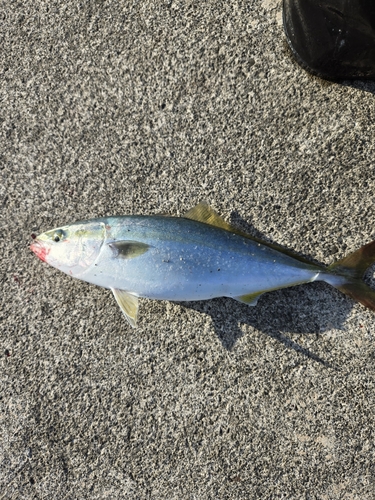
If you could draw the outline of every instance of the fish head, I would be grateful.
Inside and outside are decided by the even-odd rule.
[[[58,269],[72,276],[77,276],[84,272],[94,263],[100,252],[100,250],[105,239],[105,223],[97,221],[83,221],[44,232],[35,238],[30,248],[41,260]]]

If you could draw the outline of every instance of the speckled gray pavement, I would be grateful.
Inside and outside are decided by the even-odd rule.
[[[228,299],[183,304],[142,300],[138,329],[128,327],[110,292],[72,279],[38,261],[28,249],[31,234],[83,218],[117,214],[183,213],[204,199],[227,220],[257,236],[277,242],[319,262],[330,263],[375,238],[375,120],[375,82],[331,83],[310,76],[291,59],[282,28],[279,0],[135,1],[6,1],[0,7],[0,80],[1,326],[0,499],[197,499],[375,499],[375,315],[325,284],[311,284],[263,295],[255,309]]]

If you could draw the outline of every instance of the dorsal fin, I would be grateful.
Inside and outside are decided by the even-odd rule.
[[[287,255],[295,259],[310,265],[314,265],[312,262],[277,244],[266,242],[234,227],[228,223],[214,210],[205,202],[200,202],[200,203],[188,211],[183,217],[217,227],[249,239]]]
[[[229,224],[214,210],[205,202],[200,202],[200,203],[188,211],[183,217],[186,218],[214,226],[232,232],[237,232],[236,228],[233,227]]]

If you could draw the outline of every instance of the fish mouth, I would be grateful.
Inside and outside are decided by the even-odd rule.
[[[36,239],[33,242],[30,246],[30,249],[38,258],[44,262],[46,262],[46,259],[50,251],[50,249],[43,245],[43,243]]]

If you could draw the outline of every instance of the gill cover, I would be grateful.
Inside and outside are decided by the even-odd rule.
[[[30,248],[37,256],[50,265],[72,276],[78,276],[89,268],[95,261],[99,254],[105,238],[106,231],[104,222],[94,221],[83,221],[59,228],[51,230],[41,234],[35,239]]]

